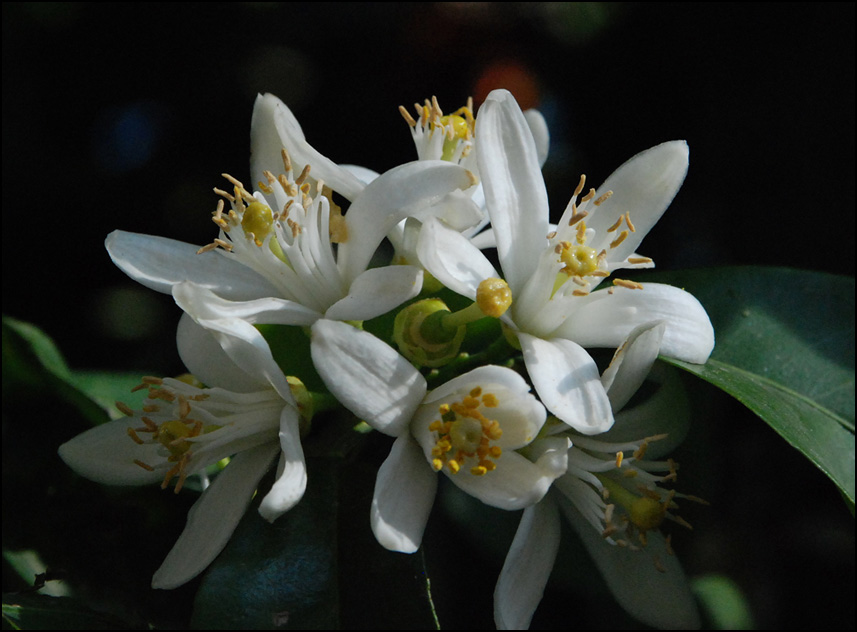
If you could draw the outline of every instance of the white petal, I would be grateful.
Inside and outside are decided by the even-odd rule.
[[[602,375],[602,382],[607,392],[614,414],[621,409],[641,386],[658,355],[666,325],[661,321],[641,325],[634,329],[623,344],[617,350],[610,364]]]
[[[584,434],[594,434],[606,431],[614,422],[608,398],[593,360],[580,346],[569,340],[559,339],[545,340],[526,334],[518,333],[527,369],[536,390],[545,406],[560,419],[573,428]]]
[[[698,611],[686,577],[676,556],[667,554],[664,537],[660,533],[652,532],[648,533],[648,544],[645,549],[633,551],[629,548],[612,545],[601,536],[569,502],[555,495],[564,514],[583,542],[617,601],[627,612],[647,625],[662,629],[698,629],[701,624]],[[655,566],[655,556],[666,572],[659,572]]]
[[[500,276],[482,252],[460,233],[444,226],[439,220],[429,219],[423,226],[420,234],[417,251],[421,263],[431,274],[448,288],[474,301],[478,285],[487,278],[496,278]]]
[[[472,370],[445,383],[427,394],[411,426],[412,433],[423,446],[428,460],[434,442],[434,433],[428,430],[428,426],[438,417],[438,405],[462,400],[475,388],[480,388],[483,394],[494,394],[498,401],[496,407],[484,409],[486,416],[499,421],[503,434],[495,443],[505,450],[516,450],[533,442],[545,422],[546,414],[544,407],[530,392],[530,387],[520,374],[508,368],[494,365],[486,365]]]
[[[650,375],[651,381],[661,384],[656,391],[645,401],[632,407],[623,409],[615,417],[617,423],[606,433],[598,437],[605,442],[621,443],[637,441],[641,438],[655,435],[666,434],[666,438],[650,442],[646,454],[646,459],[658,459],[670,454],[682,443],[690,427],[692,411],[686,390],[682,382],[680,371],[663,363],[654,365]]]
[[[560,542],[560,524],[558,510],[550,495],[534,506],[525,509],[499,577],[494,593],[494,617],[497,630],[521,630],[529,628],[531,618],[542,598],[545,586],[552,570]]]
[[[161,464],[166,462],[159,454],[161,446],[157,444],[138,445],[128,435],[127,429],[140,422],[124,418],[91,428],[60,446],[58,452],[63,461],[77,473],[95,482],[113,485],[141,485],[162,481],[168,468],[164,465],[149,472],[136,464],[135,459],[143,462]]]
[[[473,185],[472,174],[457,165],[441,161],[415,161],[391,169],[370,183],[348,210],[346,217],[348,239],[339,245],[337,265],[348,283],[366,269],[372,256],[385,236],[402,220],[412,216],[424,221],[447,195],[457,189],[466,189]]]
[[[391,347],[373,335],[344,323],[320,319],[313,325],[311,349],[314,364],[331,393],[345,406],[377,430],[392,436],[398,436],[406,432],[410,420],[426,393],[426,380],[409,362]]]
[[[284,299],[270,297],[244,301],[238,301],[222,298],[207,288],[193,283],[183,283],[181,289],[177,283],[174,287],[180,290],[172,292],[178,303],[181,299],[181,306],[189,301],[193,301],[193,313],[196,318],[205,320],[231,318],[238,318],[253,324],[270,324],[308,326],[320,318],[321,314],[296,302]]]
[[[258,482],[269,468],[273,459],[279,451],[276,443],[268,443],[236,455],[205,491],[189,511],[186,527],[152,579],[152,588],[171,589],[188,582],[205,569],[225,547],[251,501]]]
[[[666,321],[666,328],[660,351],[661,355],[693,363],[705,363],[714,347],[714,331],[707,314],[698,300],[686,291],[667,285],[655,283],[643,283],[643,290],[615,287],[612,296],[604,289],[578,299],[576,312],[557,330],[556,335],[573,340],[584,347],[617,347],[632,330],[639,325],[654,321]]]
[[[419,547],[437,489],[437,476],[425,460],[419,446],[408,434],[397,438],[389,455],[378,471],[370,515],[372,529],[379,543],[389,550],[413,554]]]
[[[275,296],[278,292],[268,281],[248,267],[219,252],[213,251],[197,254],[198,246],[166,238],[126,232],[117,230],[109,234],[104,243],[112,260],[127,275],[150,289],[169,294],[173,285],[183,281],[190,281],[216,291],[221,296],[235,300],[247,300],[264,296]]]
[[[282,412],[280,422],[279,443],[282,454],[277,480],[261,502],[259,512],[268,522],[274,522],[277,518],[290,509],[301,499],[306,488],[307,480],[306,465],[300,439],[299,422],[299,417],[295,408],[288,406]]]
[[[222,387],[232,391],[245,393],[262,390],[271,386],[262,376],[249,374],[238,366],[223,350],[218,340],[210,330],[196,323],[187,313],[183,313],[177,331],[177,344],[179,355],[188,371],[204,384],[211,387]]]
[[[355,321],[368,320],[386,313],[418,295],[422,286],[422,270],[414,266],[394,265],[366,270],[353,281],[349,289],[349,294],[330,307],[325,314],[325,318],[332,320]]]
[[[475,134],[478,140],[477,156],[486,202],[486,207],[496,234],[498,253],[505,277],[514,292],[532,275],[538,262],[538,256],[547,244],[549,206],[533,135],[514,97],[506,90],[492,91],[478,113]]]
[[[622,260],[635,251],[644,237],[660,218],[675,196],[683,182],[687,172],[689,150],[685,141],[672,141],[658,145],[638,154],[619,167],[597,190],[597,195],[602,195],[609,190],[613,191],[613,195],[586,219],[587,227],[595,230],[601,241],[587,244],[598,250],[605,246],[615,237],[606,230],[622,215],[628,211],[635,230],[618,247],[609,251],[610,260]]]
[[[538,110],[533,109],[529,109],[523,112],[523,114],[534,139],[540,167],[545,164],[549,151],[549,130],[544,117]]]
[[[199,324],[212,332],[229,358],[242,370],[257,380],[264,380],[275,389],[285,401],[294,404],[294,400],[285,377],[273,357],[267,342],[259,331],[248,322],[236,317],[205,319],[201,315],[211,314],[210,293],[203,289],[190,283],[179,283],[173,289],[173,296],[179,306]]]
[[[456,474],[449,474],[447,469],[442,470],[454,484],[472,496],[491,506],[506,510],[516,510],[525,508],[541,501],[556,477],[554,468],[542,466],[529,460],[517,452],[505,450],[502,455],[496,459],[497,469],[480,476],[471,474],[468,467],[464,467]]]
[[[271,94],[257,95],[251,122],[251,175],[254,189],[257,181],[265,181],[263,170],[269,170],[276,175],[282,173],[284,168],[280,150],[285,148],[289,154],[295,176],[299,174],[308,163],[311,167],[311,176],[316,180],[322,180],[334,190],[350,200],[355,199],[362,191],[365,185],[348,170],[340,166],[321,154],[308,143],[297,120],[290,110],[280,99]]]

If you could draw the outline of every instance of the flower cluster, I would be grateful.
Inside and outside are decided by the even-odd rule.
[[[537,111],[522,112],[511,93],[497,89],[476,112],[471,103],[446,116],[435,99],[401,112],[415,141],[417,159],[379,174],[361,167],[341,166],[314,150],[290,110],[272,94],[257,97],[252,120],[251,186],[228,175],[212,218],[218,235],[201,247],[165,238],[114,231],[105,242],[112,261],[136,281],[172,296],[183,312],[177,335],[178,350],[190,374],[179,378],[142,378],[148,396],[140,411],[118,404],[125,417],[90,430],[60,447],[60,455],[76,472],[101,483],[128,485],[155,483],[179,491],[190,477],[200,477],[203,491],[190,513],[185,530],[152,581],[155,588],[173,588],[200,574],[223,549],[266,473],[276,463],[275,483],[261,492],[260,515],[273,522],[299,502],[308,483],[301,440],[311,433],[312,401],[324,396],[395,441],[378,472],[369,516],[374,535],[385,548],[410,554],[419,548],[442,474],[469,496],[502,510],[523,510],[523,517],[495,590],[495,620],[498,628],[526,628],[540,600],[558,548],[561,514],[576,529],[623,606],[645,623],[666,628],[699,624],[682,572],[660,527],[667,520],[683,526],[677,503],[696,499],[665,488],[676,479],[676,464],[665,456],[682,439],[688,421],[671,373],[650,372],[658,356],[705,363],[714,345],[713,329],[702,306],[681,288],[617,278],[618,270],[653,267],[653,260],[634,251],[677,193],[688,169],[688,145],[669,141],[641,153],[622,165],[600,188],[586,190],[582,175],[558,224],[552,226],[541,168],[548,150],[547,126]],[[284,375],[264,326],[286,326],[309,338],[309,363],[325,392],[310,394],[299,375]],[[594,348],[615,349],[611,363],[601,370],[590,352]],[[652,396],[631,400],[647,378]],[[385,238],[395,251],[378,265]]]

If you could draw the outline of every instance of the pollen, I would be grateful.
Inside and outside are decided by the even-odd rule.
[[[498,460],[502,454],[502,447],[494,444],[502,435],[502,430],[498,421],[490,419],[483,414],[482,408],[495,408],[500,402],[494,393],[483,393],[482,387],[476,387],[467,395],[458,401],[444,403],[438,406],[439,419],[433,420],[427,428],[435,435],[435,444],[431,450],[431,463],[434,470],[439,471],[445,467],[450,475],[458,474],[462,467],[468,466],[468,470],[472,476],[484,476],[496,469]]]
[[[512,295],[511,290],[508,285],[504,280],[497,278],[484,279],[479,285],[476,294],[476,301],[479,307],[484,314],[489,317],[498,318],[504,314],[512,303]]]

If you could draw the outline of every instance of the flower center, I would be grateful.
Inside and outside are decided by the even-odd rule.
[[[475,125],[472,97],[468,99],[467,104],[449,115],[444,115],[435,96],[430,100],[426,100],[423,105],[414,104],[416,119],[403,106],[399,106],[399,111],[410,126],[420,160],[437,159],[459,163],[471,154],[473,147],[473,136]]]
[[[221,426],[213,425],[205,426],[202,421],[190,418],[191,408],[191,401],[202,401],[208,397],[202,393],[190,396],[175,393],[163,385],[163,379],[152,377],[144,377],[141,385],[134,389],[148,388],[149,399],[140,418],[144,425],[136,428],[130,427],[126,431],[132,440],[139,445],[158,443],[166,449],[165,460],[172,465],[167,471],[161,486],[164,490],[175,476],[179,478],[173,491],[177,493],[181,490],[188,475],[188,465],[193,455],[191,451],[193,443],[188,440],[218,429]],[[155,400],[161,400],[171,404],[178,402],[178,418],[170,418],[159,423],[152,418],[164,416]],[[137,416],[127,405],[117,402],[117,407],[127,416]],[[134,463],[144,469],[154,471],[155,467],[135,458]]]
[[[335,245],[348,241],[348,227],[339,207],[332,200],[332,191],[321,181],[311,180],[309,164],[295,177],[288,152],[284,149],[281,153],[283,171],[279,176],[267,170],[263,174],[266,181],[258,182],[256,194],[249,192],[240,181],[226,174],[223,176],[232,184],[232,192],[214,189],[221,198],[211,220],[220,228],[220,235],[211,243],[199,249],[199,254],[218,248],[264,277],[280,290],[280,296],[321,312],[347,294],[346,284],[337,268]]]
[[[492,393],[482,393],[481,388],[477,387],[461,400],[440,405],[438,410],[440,417],[429,424],[429,430],[435,434],[435,444],[432,450],[432,465],[436,472],[446,467],[449,474],[457,474],[467,461],[474,463],[469,470],[473,476],[482,476],[496,469],[496,461],[502,454],[502,447],[491,444],[501,438],[502,432],[499,422],[488,418],[482,413],[481,408],[492,408],[498,405],[498,398]]]

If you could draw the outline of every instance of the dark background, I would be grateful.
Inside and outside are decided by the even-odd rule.
[[[276,93],[294,110],[311,144],[333,160],[384,170],[415,157],[412,140],[396,108],[435,95],[448,112],[496,87],[510,87],[525,107],[538,107],[548,120],[553,142],[545,171],[553,213],[561,213],[582,171],[596,184],[630,156],[662,141],[684,137],[692,149],[687,183],[640,250],[666,269],[733,264],[790,266],[838,274],[854,275],[854,3],[721,4],[607,3],[71,3],[3,3],[3,232],[3,314],[34,323],[54,338],[74,368],[131,369],[165,375],[180,371],[172,339],[179,312],[170,299],[137,286],[111,264],[102,242],[112,229],[163,235],[203,245],[216,235],[209,218],[223,171],[247,180],[250,116],[256,92]],[[786,482],[773,476],[766,484],[790,486],[783,496],[826,509],[800,530],[795,524],[811,512],[775,503],[766,520],[724,565],[740,569],[761,627],[853,627],[853,527],[825,480],[759,423],[738,441],[749,463],[756,445],[771,445]],[[801,577],[796,587],[762,585],[774,560],[787,565],[773,574]],[[823,531],[833,533],[827,559],[801,545]],[[708,555],[710,571],[723,551],[714,542]],[[737,486],[754,484],[732,470]],[[770,543],[793,532],[786,545]]]

